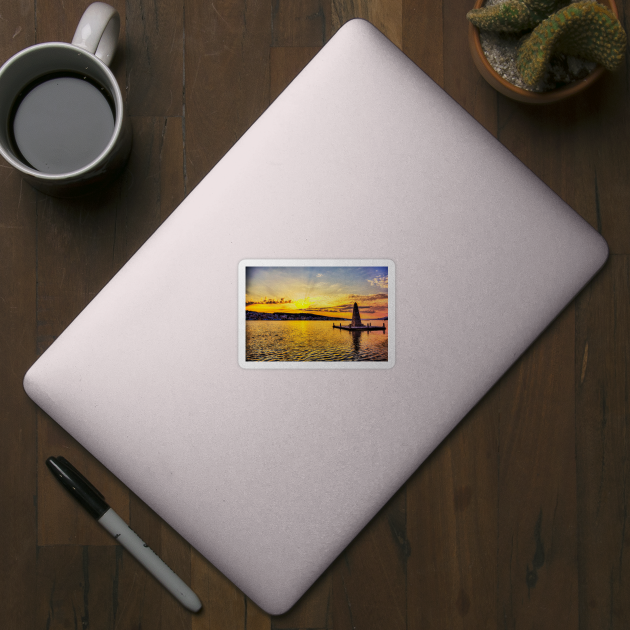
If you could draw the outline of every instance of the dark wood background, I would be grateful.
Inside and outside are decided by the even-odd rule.
[[[630,73],[626,62],[616,75],[608,75],[588,93],[561,104],[537,107],[514,103],[496,93],[480,78],[468,54],[465,16],[472,0],[131,0],[114,2],[122,18],[121,46],[112,66],[126,99],[134,130],[133,152],[125,173],[104,193],[69,202],[53,199],[35,191],[2,161],[0,169],[0,626],[9,629],[181,629],[200,630],[502,628],[630,629],[630,432],[629,428],[630,352]],[[28,368],[187,195],[344,22],[356,15],[370,20],[607,239],[612,255],[602,271],[446,440],[290,612],[270,618],[223,577],[27,398],[21,381]],[[105,494],[113,507],[199,593],[205,607],[199,615],[190,615],[60,489],[43,464],[51,454],[66,454]],[[0,0],[0,63],[29,44],[70,40],[87,2],[75,0]],[[630,0],[619,5],[622,23],[629,12]]]

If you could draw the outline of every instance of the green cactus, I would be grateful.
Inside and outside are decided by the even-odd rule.
[[[544,77],[551,56],[555,53],[564,53],[598,63],[610,70],[617,69],[624,56],[627,40],[624,30],[614,14],[607,8],[595,2],[586,0],[568,5],[539,24],[523,42],[519,49],[517,60],[517,68],[523,79],[529,85],[534,85]]]
[[[512,33],[532,29],[556,10],[567,4],[568,0],[508,0],[499,4],[469,11],[466,16],[474,25],[483,30]]]

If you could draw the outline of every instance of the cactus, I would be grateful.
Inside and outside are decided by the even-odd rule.
[[[615,15],[607,8],[595,2],[586,0],[569,5],[542,21],[523,42],[519,50],[517,60],[517,68],[523,79],[528,85],[533,85],[542,79],[548,67],[549,60],[554,53],[564,53],[598,63],[610,70],[616,69],[623,59],[627,40],[626,35]]]
[[[556,10],[567,4],[568,0],[508,0],[499,4],[469,11],[466,16],[472,23],[480,29],[490,31],[513,33],[531,29],[536,26]]]

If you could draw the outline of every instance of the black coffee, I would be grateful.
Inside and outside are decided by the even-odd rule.
[[[114,129],[114,109],[111,97],[105,88],[80,75],[68,74],[56,74],[41,78],[27,86],[18,97],[14,106],[11,129],[16,152],[23,161],[35,169],[44,173],[57,174],[72,172],[84,167],[98,157],[106,147],[112,137]]]

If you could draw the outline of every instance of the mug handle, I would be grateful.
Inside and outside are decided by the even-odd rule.
[[[86,9],[80,20],[73,38],[72,44],[93,54],[109,66],[113,58],[116,49],[120,27],[120,17],[116,9],[103,2],[95,2]]]

